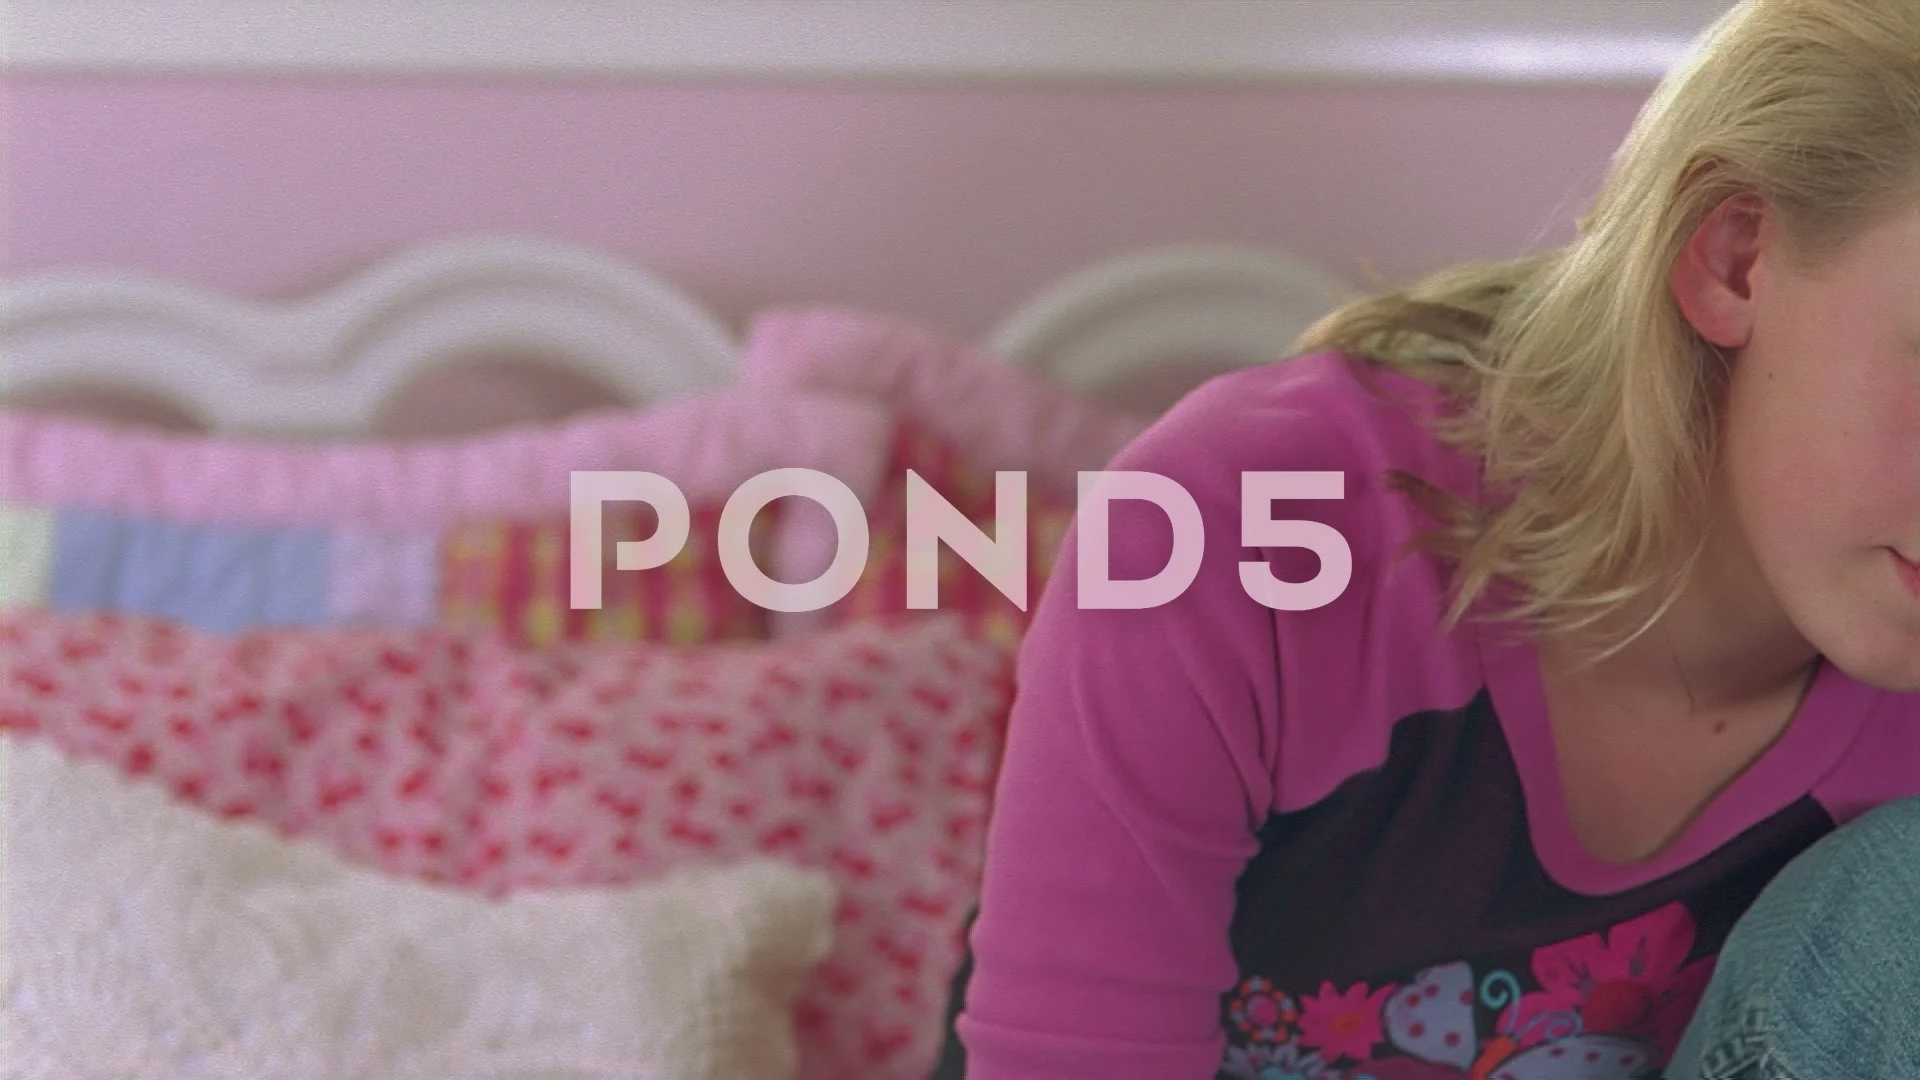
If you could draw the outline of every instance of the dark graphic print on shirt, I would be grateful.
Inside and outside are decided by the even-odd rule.
[[[1272,817],[1261,834],[1262,848],[1241,878],[1232,939],[1242,981],[1222,1002],[1228,1048],[1217,1075],[1232,1080],[1636,1080],[1658,1075],[1685,1029],[1731,925],[1786,862],[1834,826],[1814,800],[1804,797],[1688,868],[1620,894],[1579,895],[1550,880],[1531,843],[1519,774],[1486,693],[1462,709],[1418,714],[1397,723],[1385,763],[1350,779],[1314,806]]]

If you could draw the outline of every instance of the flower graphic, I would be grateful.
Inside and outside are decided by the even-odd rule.
[[[1337,1080],[1337,1073],[1329,1069],[1320,1055],[1303,1049],[1295,1041],[1282,1044],[1269,1044],[1244,1047],[1229,1047],[1221,1071],[1233,1080]]]
[[[1345,1056],[1364,1061],[1370,1057],[1374,1047],[1385,1038],[1381,1018],[1382,1005],[1396,988],[1396,984],[1389,984],[1369,993],[1365,983],[1358,983],[1343,992],[1336,990],[1331,982],[1323,982],[1318,995],[1310,998],[1303,997],[1301,1014],[1298,1022],[1301,1044],[1318,1049],[1326,1060],[1333,1061]]]
[[[1232,1002],[1229,1012],[1230,1018],[1240,1030],[1256,1043],[1282,1043],[1289,1039],[1298,1014],[1296,1006],[1290,998],[1276,990],[1270,980],[1258,975],[1244,980]]]
[[[1528,1035],[1530,1020],[1554,1013],[1578,1015],[1583,1033],[1633,1036],[1655,1044],[1663,1062],[1671,1055],[1707,985],[1714,963],[1712,957],[1686,964],[1695,941],[1696,925],[1686,907],[1677,901],[1613,927],[1604,934],[1597,933],[1537,949],[1532,958],[1533,973],[1542,990],[1521,997],[1509,1029],[1521,1033],[1523,1046],[1538,1041],[1539,1035]]]

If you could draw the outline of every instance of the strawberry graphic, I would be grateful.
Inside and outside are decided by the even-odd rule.
[[[1383,1013],[1388,1037],[1394,1046],[1410,1055],[1465,1070],[1473,1063],[1476,1049],[1473,976],[1468,964],[1459,962],[1428,968],[1417,975],[1411,984],[1400,990],[1386,1003]]]

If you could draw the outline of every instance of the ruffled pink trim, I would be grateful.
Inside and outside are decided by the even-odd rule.
[[[545,516],[566,512],[572,470],[641,469],[671,477],[691,501],[723,499],[748,477],[773,468],[806,467],[833,474],[867,500],[880,482],[893,421],[887,410],[874,402],[767,387],[734,389],[664,402],[644,409],[596,413],[554,425],[457,440],[386,443],[297,442],[139,431],[28,413],[0,415],[0,499],[26,504],[72,506],[187,521],[253,524],[315,524],[409,530],[432,529],[461,519]]]

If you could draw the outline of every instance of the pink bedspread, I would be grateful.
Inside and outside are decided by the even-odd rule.
[[[630,882],[688,863],[769,852],[832,871],[841,889],[834,946],[796,1012],[808,1080],[923,1080],[938,1050],[947,983],[960,957],[962,922],[974,899],[1000,722],[1010,699],[1010,653],[946,617],[862,624],[786,642],[695,647],[584,644],[525,651],[487,635],[436,628],[392,631],[263,631],[222,638],[147,619],[23,610],[0,615],[0,733],[50,740],[75,756],[104,760],[213,814],[256,818],[389,872],[498,895],[518,890]]]

